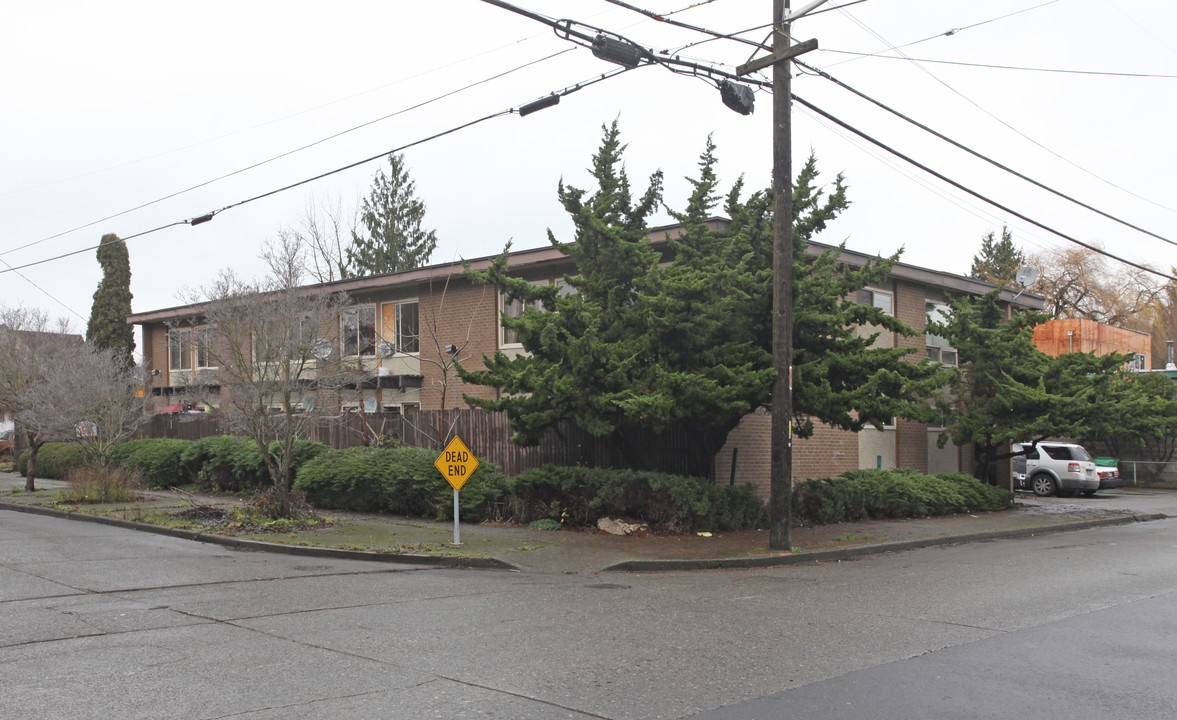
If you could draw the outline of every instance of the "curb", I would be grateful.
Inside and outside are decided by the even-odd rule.
[[[496,558],[489,558],[387,553],[293,545],[243,539],[108,517],[96,516],[33,505],[0,501],[0,509],[100,524],[218,545],[242,551],[271,552],[293,555],[408,564],[447,568],[500,570],[519,571],[516,566]]]
[[[1132,514],[1104,519],[1069,522],[1052,525],[894,542],[804,553],[738,558],[694,560],[629,560],[606,567],[601,572],[658,572],[713,569],[740,569],[772,567],[810,563],[835,562],[878,554],[938,546],[1023,537],[1068,531],[1165,519],[1169,516],[1160,513],[1145,515]]]

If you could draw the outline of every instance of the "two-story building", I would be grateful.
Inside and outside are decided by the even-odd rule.
[[[464,409],[463,394],[493,398],[495,389],[467,384],[455,377],[449,358],[456,354],[467,369],[479,370],[483,355],[524,352],[517,339],[501,325],[501,313],[521,313],[521,305],[504,301],[492,287],[471,283],[459,261],[390,274],[335,282],[316,289],[347,294],[350,303],[340,316],[337,335],[322,338],[342,360],[361,369],[364,377],[353,392],[320,399],[309,385],[302,400],[303,407],[324,409],[333,401],[345,409],[362,407],[365,412],[410,414],[419,410]],[[972,449],[938,445],[941,428],[898,419],[882,430],[868,429],[856,434],[819,425],[813,438],[794,443],[794,477],[800,479],[832,476],[847,469],[902,466],[932,473],[972,469]],[[189,305],[131,315],[128,321],[142,327],[144,359],[154,375],[152,391],[157,408],[167,405],[191,383],[198,382],[208,360],[197,335],[201,305]],[[951,295],[989,293],[993,285],[953,274],[897,263],[885,284],[861,289],[856,299],[890,312],[916,331],[922,331],[929,316],[945,312]],[[766,410],[750,414],[732,433],[714,463],[716,482],[754,483],[768,496],[769,418]],[[510,272],[535,283],[561,284],[574,265],[556,248],[515,251],[509,257]],[[912,347],[914,360],[924,356],[949,365],[956,364],[956,353],[943,338],[922,334],[907,338],[883,331],[876,342],[886,347]],[[1040,310],[1043,301],[1035,296],[1003,291],[1004,301]],[[860,266],[872,258],[852,251],[842,251],[841,262]],[[651,230],[651,243],[660,244],[677,225]],[[487,269],[493,257],[469,261],[473,269]],[[724,227],[728,221],[718,217],[711,221],[714,227]],[[810,252],[822,252],[829,247],[814,242]]]

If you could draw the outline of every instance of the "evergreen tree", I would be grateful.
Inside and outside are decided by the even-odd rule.
[[[466,398],[474,405],[507,412],[518,443],[535,444],[546,429],[567,419],[623,449],[631,466],[640,466],[649,432],[668,438],[687,436],[686,447],[698,472],[710,474],[710,462],[740,419],[752,410],[770,405],[774,373],[771,350],[772,242],[771,193],[760,191],[741,201],[742,181],[727,195],[725,207],[733,222],[720,232],[707,223],[717,203],[714,146],[708,141],[686,210],[675,214],[683,227],[682,235],[667,238],[666,255],[649,242],[646,219],[660,201],[662,176],[655,173],[645,194],[635,204],[621,161],[622,149],[616,122],[607,131],[591,168],[598,187],[594,194],[560,185],[559,195],[576,228],[576,243],[550,242],[575,261],[576,271],[563,279],[575,292],[559,292],[556,286],[536,286],[507,274],[506,252],[484,273],[473,273],[474,280],[493,284],[508,297],[526,302],[522,317],[503,316],[503,326],[517,334],[527,354],[511,359],[501,353],[487,360],[488,373],[462,373],[465,380],[501,389],[497,402]],[[933,392],[940,369],[902,359],[910,349],[872,349],[874,337],[855,330],[866,323],[910,334],[904,325],[876,308],[846,300],[865,285],[886,278],[894,258],[855,269],[838,262],[838,249],[816,257],[806,251],[806,241],[848,205],[841,177],[827,197],[816,185],[816,161],[811,157],[799,176],[794,199],[798,217],[794,236],[796,373],[794,379],[797,434],[811,435],[814,420],[854,430],[901,415],[928,414],[927,402],[916,398]]]
[[[1044,439],[1080,437],[1098,427],[1096,417],[1108,413],[1117,400],[1114,379],[1128,358],[1115,353],[1099,357],[1085,353],[1070,353],[1050,358],[1032,344],[1033,327],[1049,317],[1034,311],[1018,311],[1009,319],[1006,306],[999,301],[1000,289],[981,297],[961,297],[951,302],[950,318],[929,324],[927,331],[947,338],[958,351],[959,368],[944,408],[950,418],[940,444],[950,439],[958,445],[973,443],[981,477],[987,480],[996,461],[1012,457],[1006,449],[1010,443],[1035,443]]]
[[[387,176],[383,170],[378,170],[368,197],[362,199],[359,217],[361,227],[352,231],[352,244],[347,249],[347,278],[390,273],[420,267],[428,262],[437,245],[436,231],[422,229],[426,208],[425,203],[415,197],[415,184],[410,177],[402,155],[390,154],[388,158],[390,167]]]
[[[1023,253],[1013,244],[1012,235],[1007,226],[1003,226],[1000,240],[996,239],[992,231],[983,237],[981,251],[974,257],[970,273],[971,277],[1004,287],[1008,287],[1014,284],[1017,271],[1025,265],[1026,259]]]
[[[135,346],[133,327],[127,323],[127,318],[131,313],[132,294],[130,288],[131,275],[128,250],[124,241],[114,234],[103,235],[97,251],[97,259],[103,271],[103,277],[95,291],[85,339],[99,349],[115,350],[124,356],[128,365],[132,365]]]

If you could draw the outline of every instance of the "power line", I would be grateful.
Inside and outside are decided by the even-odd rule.
[[[1152,268],[1121,257],[1061,232],[1012,209],[957,182],[904,154],[819,108],[798,96],[793,94],[793,100],[815,112],[830,121],[870,142],[956,188],[1017,217],[1022,220],[1073,243],[1117,261],[1168,280],[1177,281],[1177,277],[1163,273]]]
[[[996,167],[1059,197],[1120,224],[1172,245],[1177,245],[1177,242],[1145,229],[1083,202],[1052,188],[984,155],[890,107],[835,78],[826,72],[813,67],[800,60],[793,60],[797,65],[812,72],[861,98],[948,143]]]
[[[22,273],[18,271],[5,261],[0,260],[5,265],[18,276],[34,288],[42,293],[68,311],[76,316],[84,322],[88,322],[88,319],[63,302],[63,301],[46,290]]]
[[[264,160],[219,176],[139,205],[35,241],[0,252],[1,256],[34,246],[145,208],[273,162],[390,118],[412,111],[542,62],[545,62],[565,53],[572,52],[574,48],[569,48],[471,83],[433,98],[366,122]]]
[[[212,220],[215,216],[223,212],[327,177],[437,139],[495,118],[520,112],[519,108],[512,107],[450,128],[395,148],[297,182],[289,184],[231,204],[197,217],[176,221],[151,229],[122,237],[123,242],[158,232],[168,228],[183,225],[196,226]],[[594,84],[611,78],[628,71],[630,68],[619,68],[586,81],[581,82],[552,93],[548,97],[555,96],[562,97]],[[100,244],[92,246],[16,266],[9,265],[8,269],[0,269],[0,274],[13,272],[62,259],[97,249]]]
[[[1177,211],[1140,195],[1110,181],[1060,154],[1016,128],[964,94],[920,64],[907,56],[892,43],[848,12],[842,11],[844,16],[908,60],[919,70],[988,116],[1019,136],[1066,163],[1092,177],[1120,191],[1165,210],[1177,213]]]
[[[868,53],[822,48],[822,52],[890,60],[905,60],[911,62],[941,64],[992,69],[1050,73],[1134,78],[1169,79],[1177,78],[1177,74],[1139,73],[1127,72],[1098,71],[1004,65],[921,58],[913,58],[906,55],[898,56],[886,55],[879,53]]]

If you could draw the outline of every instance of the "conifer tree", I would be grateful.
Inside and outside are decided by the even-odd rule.
[[[970,273],[971,277],[1004,287],[1008,287],[1014,284],[1016,274],[1026,261],[1024,254],[1013,244],[1012,235],[1007,226],[1003,226],[1000,240],[996,238],[992,230],[983,237],[980,252],[974,257]]]
[[[576,271],[563,279],[574,293],[509,276],[505,252],[486,273],[473,273],[474,280],[492,284],[505,296],[525,301],[522,317],[503,316],[503,326],[517,335],[527,354],[512,358],[500,353],[487,360],[487,373],[462,373],[466,381],[499,388],[501,400],[466,399],[473,405],[507,412],[518,443],[535,444],[546,429],[566,419],[624,449],[631,466],[641,466],[644,447],[635,447],[652,433],[665,438],[684,437],[696,471],[710,475],[710,462],[743,415],[770,404],[774,372],[771,353],[772,201],[770,192],[758,192],[743,200],[739,181],[724,201],[732,225],[721,232],[708,223],[718,202],[714,147],[708,140],[686,209],[675,214],[682,226],[681,236],[666,238],[666,255],[649,241],[646,220],[660,201],[662,176],[656,172],[641,200],[634,202],[621,161],[623,149],[616,123],[607,129],[592,168],[596,193],[560,186],[559,197],[575,225],[576,243],[550,242],[576,262]],[[795,289],[795,431],[803,437],[812,433],[814,420],[852,430],[889,421],[891,417],[929,414],[926,398],[935,392],[940,369],[903,359],[911,349],[873,348],[874,336],[856,329],[868,324],[911,335],[902,323],[876,308],[847,300],[865,285],[885,280],[895,257],[854,269],[838,262],[839,248],[815,257],[806,250],[807,241],[848,205],[840,176],[827,196],[816,184],[816,160],[811,158],[800,173],[794,199],[798,218],[794,235]]]
[[[352,245],[346,249],[348,278],[390,273],[420,267],[428,262],[438,243],[435,230],[426,230],[422,226],[426,209],[425,203],[415,196],[415,184],[410,177],[402,155],[389,154],[389,173],[378,170],[368,196],[362,200],[359,215],[359,228],[352,231]]]
[[[108,234],[103,236],[97,251],[97,258],[103,272],[103,276],[94,294],[90,317],[87,325],[86,340],[96,348],[115,350],[124,356],[129,367],[133,362],[133,354],[135,347],[133,327],[127,323],[127,318],[131,313],[132,294],[130,288],[131,275],[128,250],[124,241],[114,234]]]

